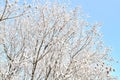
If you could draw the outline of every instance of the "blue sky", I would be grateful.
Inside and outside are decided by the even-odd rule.
[[[72,6],[74,7],[78,5],[82,6],[83,11],[91,16],[88,20],[89,20],[93,22],[102,22],[102,26],[101,31],[104,35],[103,39],[105,44],[108,46],[111,46],[112,48],[112,56],[116,59],[114,60],[118,60],[119,62],[119,63],[115,64],[114,62],[113,66],[116,70],[117,71],[113,74],[120,76],[120,55],[119,51],[120,53],[120,0],[71,0]]]

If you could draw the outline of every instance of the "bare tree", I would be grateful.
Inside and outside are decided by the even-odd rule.
[[[80,8],[75,8],[74,10],[70,10],[66,7],[63,5],[56,2],[48,2],[42,3],[38,0],[38,1],[33,0],[33,2],[28,6],[27,4],[27,8],[22,6],[21,12],[17,10],[13,10],[18,8],[20,4],[21,3],[15,3],[18,7],[7,7],[10,2],[6,0],[5,5],[2,12],[0,12],[0,47],[0,80],[105,80],[112,80],[117,79],[109,73],[115,70],[108,64],[112,59],[109,55],[109,48],[108,48],[102,43],[101,39],[101,35],[99,32],[99,26],[101,26],[97,23],[95,24],[91,24],[87,22],[85,17],[82,12]],[[25,13],[28,8],[29,6],[29,12]],[[13,13],[12,15],[10,14]]]

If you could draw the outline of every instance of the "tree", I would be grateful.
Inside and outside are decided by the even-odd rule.
[[[0,53],[0,65],[1,63],[0,70],[0,79],[3,80],[112,80],[117,79],[109,73],[115,70],[108,64],[112,59],[109,55],[109,48],[108,48],[103,44],[99,30],[99,26],[100,26],[98,23],[94,24],[90,24],[83,15],[80,8],[74,8],[76,9],[70,11],[68,8],[61,4],[56,2],[48,2],[42,3],[38,0],[38,1],[33,0],[33,2],[29,3],[25,2],[21,9],[21,4],[18,2],[13,2],[6,0],[5,4],[5,8],[1,7],[3,9],[0,13],[0,48],[1,52]],[[11,6],[7,7],[8,3]]]

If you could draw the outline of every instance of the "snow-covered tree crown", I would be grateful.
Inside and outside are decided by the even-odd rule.
[[[0,1],[5,3],[6,4],[1,4],[0,11],[1,9],[0,16],[0,65],[1,63],[0,70],[0,79],[7,80],[112,80],[117,79],[111,75],[110,72],[114,71],[111,66],[106,63],[109,63],[112,59],[109,55],[109,48],[105,47],[101,39],[101,35],[99,31],[99,27],[100,25],[98,23],[92,24],[86,21],[86,20],[82,13],[80,8],[76,8],[72,10],[67,9],[65,6],[56,2],[45,2],[41,3],[41,0],[33,0],[31,3],[26,1],[20,3],[20,1],[4,0],[6,1]],[[6,5],[3,7],[1,6]]]

